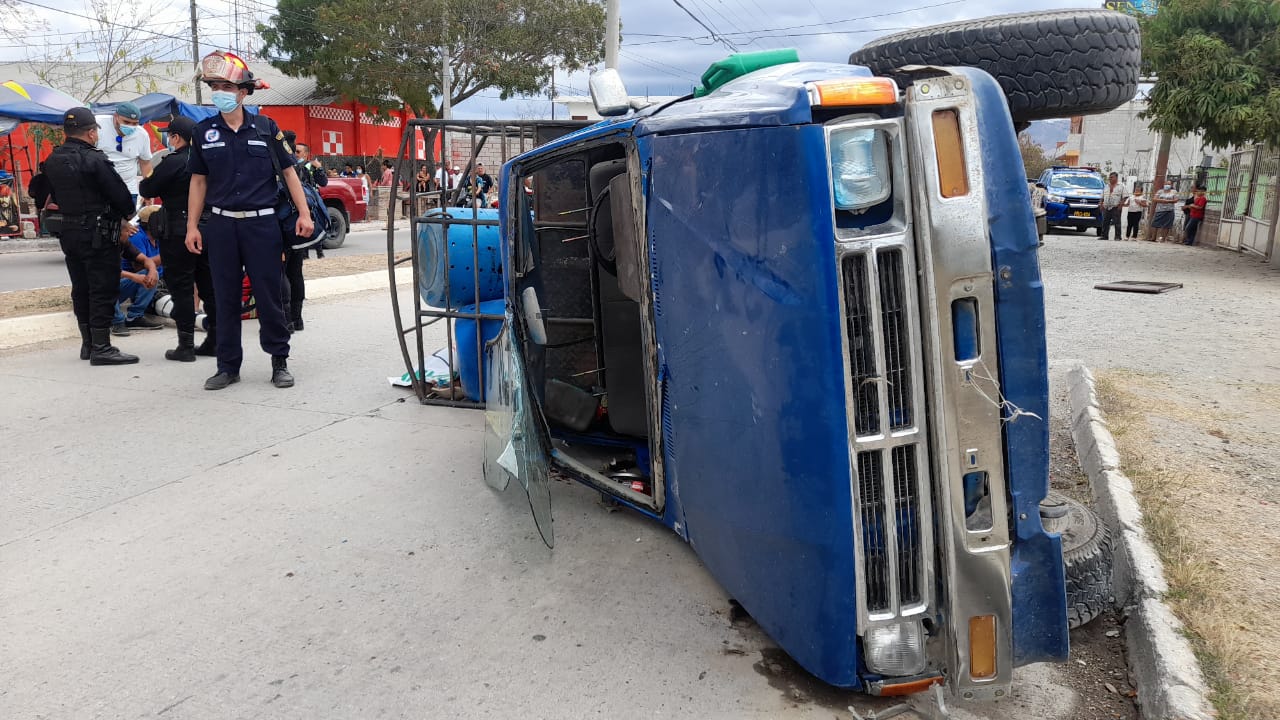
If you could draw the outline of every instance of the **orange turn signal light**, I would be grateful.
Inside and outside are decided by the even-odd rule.
[[[949,198],[967,195],[969,191],[968,177],[958,112],[953,109],[933,111],[932,120],[940,192],[943,198]]]
[[[971,679],[978,680],[989,679],[996,676],[997,670],[996,619],[994,615],[972,616],[969,622],[969,662]]]
[[[871,77],[819,81],[808,84],[812,104],[823,106],[873,106],[898,104],[898,89],[896,84],[891,78]]]

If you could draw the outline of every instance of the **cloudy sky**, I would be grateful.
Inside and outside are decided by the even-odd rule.
[[[997,14],[1082,6],[1081,0],[905,0],[901,3],[836,0],[621,0],[622,42],[618,67],[632,95],[678,95],[687,93],[708,65],[732,52],[793,47],[803,60],[845,62],[850,51],[877,37],[904,29]],[[77,52],[75,32],[85,30],[93,13],[87,0],[0,0],[0,4],[13,4],[25,17],[42,18],[48,25],[29,39],[40,53]],[[218,47],[234,49],[238,41],[249,46],[248,33],[256,19],[265,19],[274,9],[274,0],[198,0],[202,52]],[[190,54],[188,4],[177,0],[132,0],[129,6],[149,11],[146,28],[157,45],[159,59],[184,59]],[[547,116],[552,106],[547,98],[519,98],[503,102],[491,91],[471,99],[454,109],[456,117],[479,118]],[[557,73],[557,94],[587,94],[587,74]],[[30,57],[33,50],[8,42],[0,47],[0,59],[19,60]],[[112,0],[106,7],[120,7]],[[1086,4],[1100,8],[1101,2]]]

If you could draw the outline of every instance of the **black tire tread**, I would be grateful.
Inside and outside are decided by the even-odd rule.
[[[1011,14],[939,25],[890,35],[873,41],[850,55],[849,63],[868,66],[875,74],[888,75],[906,65],[965,66],[980,68],[993,76],[1004,90],[1014,122],[1099,113],[1114,109],[1131,99],[1137,90],[1141,58],[1141,40],[1136,18],[1120,13],[1106,10],[1067,10]]]
[[[1062,532],[1064,569],[1066,584],[1068,627],[1074,629],[1083,626],[1102,614],[1113,600],[1112,575],[1113,554],[1111,534],[1105,524],[1088,508],[1055,492],[1050,492],[1046,502],[1067,505],[1073,510],[1060,519],[1043,519],[1046,531]],[[1086,536],[1065,534],[1066,526],[1077,521],[1072,518],[1077,513],[1086,513],[1092,522],[1094,531]]]
[[[340,232],[335,232],[332,227],[322,242],[324,249],[336,249],[341,247],[345,243],[346,236],[350,229],[346,213],[339,209],[332,206],[325,206],[329,210],[337,210],[338,215],[342,224],[342,228]],[[332,214],[329,215],[332,222],[334,218]]]

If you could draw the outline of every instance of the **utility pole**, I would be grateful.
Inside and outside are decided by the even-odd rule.
[[[1163,188],[1167,172],[1168,159],[1171,147],[1172,135],[1168,132],[1161,132],[1151,187],[1148,196],[1154,198],[1156,192]],[[1152,239],[1154,235],[1154,230],[1148,223],[1148,240]],[[1154,217],[1154,212],[1150,215]]]
[[[200,63],[198,33],[197,22],[197,9],[195,0],[190,0],[190,14],[192,45],[192,58],[197,74],[200,72]],[[195,97],[197,105],[202,104],[202,95],[201,84],[198,80],[194,83],[195,87]]]
[[[619,41],[620,30],[619,26],[620,0],[607,0],[606,7],[605,68],[616,69],[618,61]]]

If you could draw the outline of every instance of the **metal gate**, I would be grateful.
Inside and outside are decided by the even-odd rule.
[[[418,119],[409,121],[402,137],[395,169],[395,188],[407,187],[406,193],[389,192],[387,211],[387,259],[393,314],[407,379],[421,403],[482,409],[486,395],[484,366],[486,323],[503,322],[504,314],[481,311],[481,303],[499,298],[487,296],[482,286],[482,260],[488,260],[489,272],[493,272],[493,257],[482,258],[481,233],[500,224],[491,210],[499,204],[501,165],[518,155],[590,123],[558,121],[498,121]],[[472,174],[478,164],[492,168],[493,186],[480,201]],[[424,274],[433,273],[431,280],[443,280],[443,302],[436,306],[426,304]],[[396,270],[407,263],[412,267],[411,302],[402,298]],[[397,205],[409,227],[408,247],[397,246]],[[456,165],[462,172],[458,182],[436,182],[437,170],[449,171]],[[455,280],[470,281],[472,292],[464,297],[453,291]],[[463,363],[474,363],[473,383],[462,381]],[[468,331],[467,348],[459,347],[459,322]],[[430,353],[427,348],[439,344],[444,346]],[[521,188],[508,188],[509,193],[522,192]],[[412,307],[411,315],[405,316],[406,306]]]

